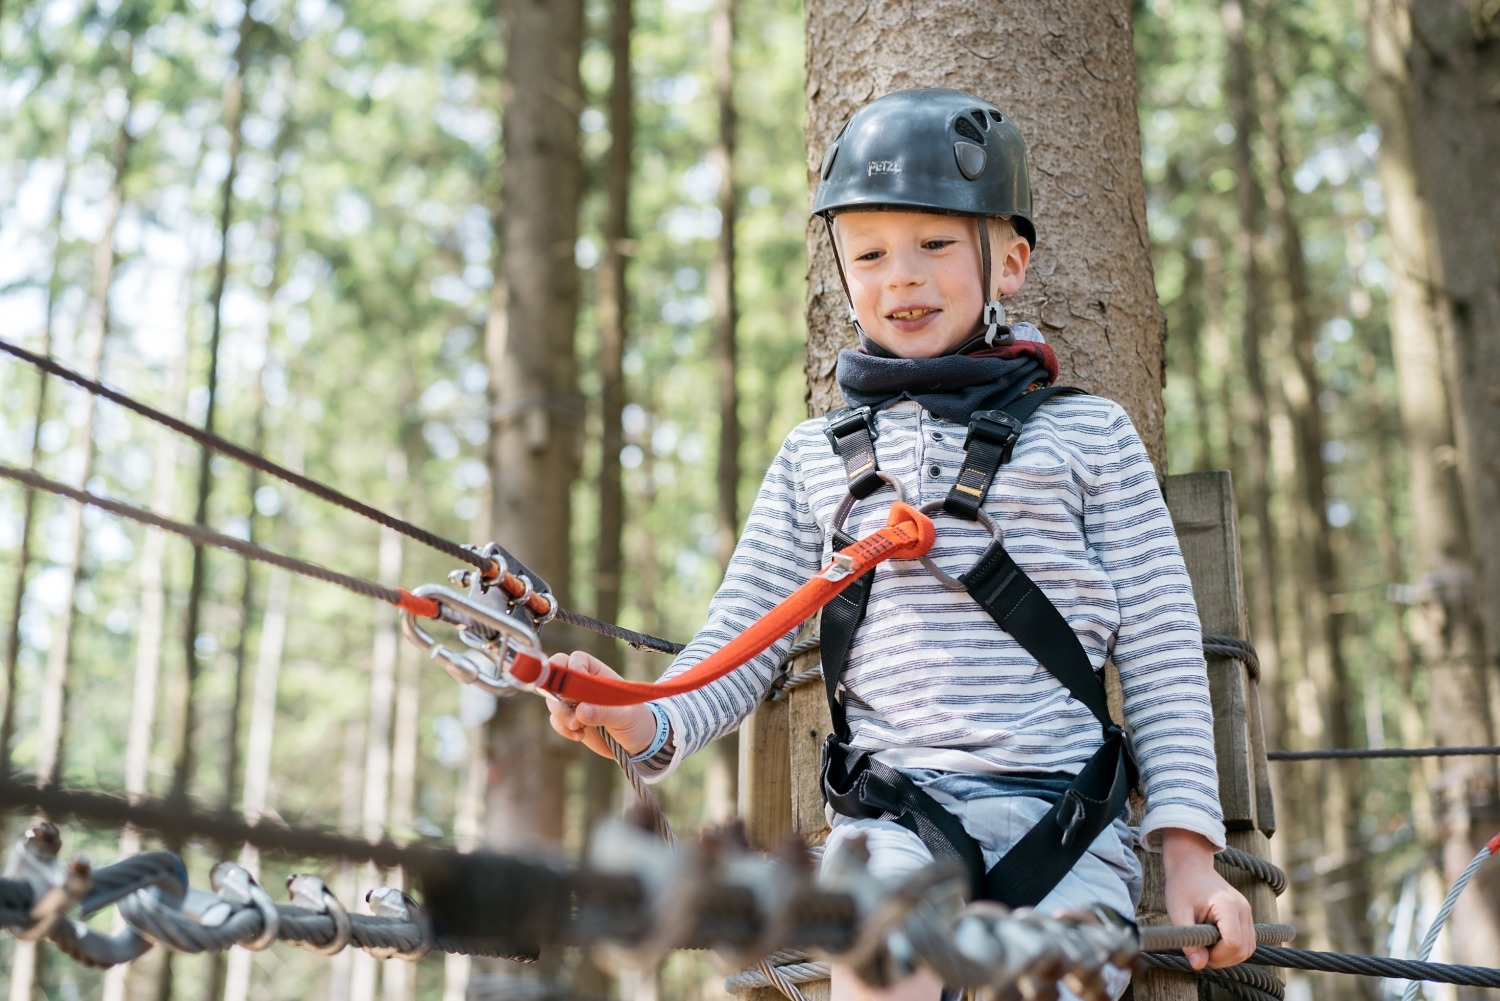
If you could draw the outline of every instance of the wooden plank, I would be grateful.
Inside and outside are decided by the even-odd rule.
[[[827,833],[819,784],[819,752],[823,737],[831,727],[820,681],[800,687],[775,702],[763,703],[741,728],[741,808],[752,847],[762,851],[770,851],[794,831],[811,844],[821,844]],[[775,988],[760,988],[737,995],[737,1001],[786,1001]],[[825,982],[798,985],[807,1001],[830,1001],[829,983]],[[793,660],[790,671],[794,676],[819,664],[816,650]]]
[[[1246,639],[1248,629],[1240,571],[1235,506],[1228,474],[1221,471],[1169,477],[1164,491],[1191,579],[1204,633]],[[1215,721],[1215,742],[1226,827],[1232,830],[1254,829],[1258,819],[1255,771],[1247,722],[1254,693],[1244,664],[1224,656],[1210,656],[1208,666]]]
[[[832,727],[823,684],[819,681],[799,688],[789,694],[789,741],[792,777],[792,828],[811,845],[822,844],[829,832],[820,783],[822,743]],[[815,665],[818,656],[814,652],[793,666],[794,675]]]
[[[1248,641],[1249,633],[1240,559],[1236,506],[1228,472],[1216,471],[1168,477],[1164,490],[1193,586],[1204,633]],[[1248,667],[1237,659],[1212,654],[1207,660],[1215,723],[1215,744],[1228,845],[1263,858],[1269,858],[1268,838],[1275,826],[1257,685]],[[1276,898],[1265,883],[1237,868],[1220,866],[1221,873],[1248,898],[1256,923],[1277,922]],[[1217,988],[1206,993],[1215,1000],[1231,996]]]
[[[784,698],[764,703],[745,720],[740,729],[739,778],[739,810],[750,846],[756,851],[773,852],[792,833],[791,806],[792,798],[790,756],[788,741],[788,707]]]

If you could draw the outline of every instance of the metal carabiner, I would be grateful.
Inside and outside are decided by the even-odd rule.
[[[950,590],[963,591],[967,589],[963,583],[940,569],[932,559],[930,553],[921,557],[920,561],[937,580]],[[993,541],[1003,541],[1002,532],[997,522],[981,508],[976,512],[976,520],[990,532]],[[944,500],[935,500],[927,503],[918,508],[919,513],[930,516],[944,510]]]
[[[536,632],[531,626],[516,617],[481,604],[445,586],[427,583],[413,590],[412,594],[433,600],[439,607],[439,619],[457,627],[462,641],[483,656],[451,650],[438,643],[417,621],[413,613],[403,610],[401,616],[402,632],[409,640],[424,650],[448,675],[461,683],[473,685],[496,696],[508,696],[520,691],[534,690],[535,685],[520,683],[510,676],[509,666],[517,657],[532,657],[546,664]],[[490,665],[497,671],[491,674]]]
[[[929,553],[920,557],[919,562],[945,587],[951,590],[962,591],[966,590],[963,583],[939,568]],[[832,517],[829,535],[842,530],[844,521],[857,500],[852,492],[846,494]],[[981,508],[977,513],[977,521],[989,531],[996,542],[1002,539],[1001,529],[991,516]],[[886,471],[881,470],[876,473],[879,479],[893,488],[899,501],[905,502],[904,492],[899,481]],[[935,500],[922,505],[917,510],[924,515],[931,516],[943,510],[944,500]]]

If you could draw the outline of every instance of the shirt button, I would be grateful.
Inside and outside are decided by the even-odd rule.
[[[944,435],[940,432],[934,432],[932,435],[932,440],[937,441],[941,441],[944,439]]]
[[[941,466],[934,464],[929,469],[929,474],[934,477],[940,476],[942,471]]]

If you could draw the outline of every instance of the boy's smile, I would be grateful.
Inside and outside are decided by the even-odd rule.
[[[837,253],[841,256],[855,313],[866,335],[887,350],[906,359],[944,356],[974,334],[983,306],[978,220],[974,217],[905,211],[857,211],[838,214],[835,223]],[[1001,291],[1015,291],[1024,275],[1026,252],[1017,266],[1012,248],[994,246],[995,282]]]

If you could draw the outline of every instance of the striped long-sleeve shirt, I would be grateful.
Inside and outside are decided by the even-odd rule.
[[[1201,631],[1191,587],[1152,465],[1133,425],[1118,403],[1089,395],[1050,399],[1027,423],[1010,461],[1000,468],[985,504],[1012,556],[1052,601],[1077,633],[1096,670],[1111,656],[1122,679],[1125,722],[1132,729],[1148,804],[1141,835],[1154,848],[1163,827],[1186,828],[1224,846]],[[877,567],[865,619],[856,633],[843,676],[852,746],[879,750],[878,758],[896,767],[989,773],[1078,771],[1101,742],[1097,719],[964,592],[947,589],[915,560],[893,560]],[[668,678],[698,663],[820,570],[830,557],[830,521],[848,489],[845,469],[828,444],[822,418],[801,423],[786,439],[764,480],[704,626],[667,672]],[[876,452],[881,469],[899,479],[908,503],[943,499],[962,463],[965,430],[905,400],[877,414]],[[763,697],[792,640],[790,634],[747,665],[699,691],[659,701],[672,725],[675,754],[652,778],[668,775],[685,756],[735,728]],[[983,526],[938,513],[932,560],[954,578],[971,567],[991,541]],[[892,492],[885,488],[854,505],[843,527],[857,539],[884,525]]]

